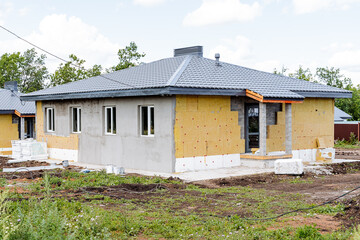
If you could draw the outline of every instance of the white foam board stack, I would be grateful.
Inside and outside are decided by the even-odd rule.
[[[44,142],[38,142],[35,140],[31,139],[28,139],[24,140],[16,140],[12,141],[12,158],[16,159],[27,160],[45,160],[48,158],[47,149],[47,144]]]

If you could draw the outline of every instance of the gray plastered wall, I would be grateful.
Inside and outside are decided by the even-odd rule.
[[[79,162],[106,165],[111,164],[125,168],[138,169],[162,172],[173,172],[175,164],[174,141],[175,101],[175,97],[142,97],[132,98],[118,98],[98,99],[51,101],[43,101],[43,108],[54,107],[55,111],[55,133],[46,133],[61,136],[69,136],[71,133],[71,116],[70,107],[81,107],[81,121],[82,128],[79,134]],[[155,136],[141,136],[140,133],[139,105],[150,105],[154,106],[155,116]],[[116,106],[116,135],[105,135],[104,118],[104,106]]]

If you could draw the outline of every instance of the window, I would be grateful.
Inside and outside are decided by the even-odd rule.
[[[72,107],[74,108],[71,108],[72,118],[72,132],[75,133],[80,133],[81,131],[81,108],[76,107]]]
[[[55,130],[54,112],[54,108],[46,108],[46,128],[47,132],[54,132]]]
[[[116,134],[116,107],[105,107],[105,134],[113,135]]]
[[[141,135],[144,136],[153,136],[154,134],[154,106],[141,106],[140,109],[140,113]]]

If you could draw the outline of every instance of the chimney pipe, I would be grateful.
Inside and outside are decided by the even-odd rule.
[[[217,53],[215,55],[216,62],[215,63],[216,66],[220,66],[220,61],[219,63],[220,55],[221,54]]]
[[[186,55],[192,55],[200,57],[203,57],[203,46],[191,46],[193,47],[189,47],[174,49],[174,57]]]
[[[11,91],[18,92],[18,88],[17,83],[16,81],[8,81],[4,83],[4,89],[10,90]]]

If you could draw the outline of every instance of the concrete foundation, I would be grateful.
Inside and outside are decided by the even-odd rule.
[[[327,158],[329,160],[334,160],[335,156],[335,149],[333,148],[326,148],[324,149],[312,149],[294,150],[292,151],[293,159],[301,159],[305,162],[316,162],[317,160],[317,152],[320,151],[322,155],[323,156]]]
[[[277,160],[274,162],[275,174],[288,174],[299,175],[303,174],[304,170],[304,167],[301,159],[280,159],[282,160]]]
[[[240,166],[252,168],[266,169],[267,168],[273,168],[274,166],[275,159],[266,160],[250,159],[241,159],[240,164]]]
[[[240,166],[240,154],[225,154],[225,155],[203,156],[199,157],[177,158],[176,159],[175,168],[175,172],[179,172],[196,171],[201,170],[214,169],[230,167]]]
[[[75,162],[79,161],[78,160],[78,150],[65,149],[53,148],[48,148],[48,150],[49,158],[53,159],[64,160],[69,160]]]

